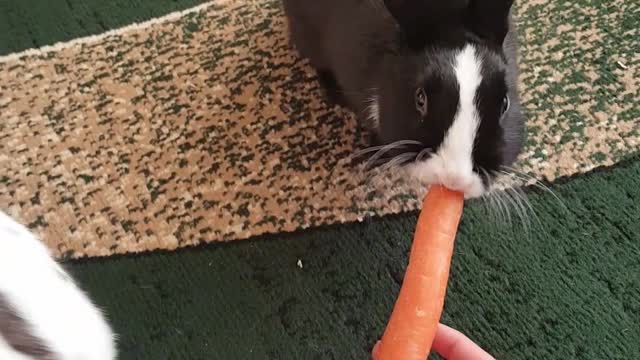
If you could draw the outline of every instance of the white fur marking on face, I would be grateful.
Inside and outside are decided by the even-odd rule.
[[[436,154],[425,161],[414,165],[410,170],[413,175],[429,183],[440,183],[454,190],[464,191],[467,197],[476,197],[481,195],[485,190],[480,176],[473,172],[473,149],[479,126],[480,120],[475,101],[477,91],[482,81],[481,64],[476,54],[476,48],[469,43],[465,48],[455,55],[453,68],[459,87],[459,105],[451,126],[448,130],[443,141]]]
[[[473,166],[472,157],[473,148],[480,121],[475,101],[476,94],[482,80],[481,71],[481,65],[476,55],[475,48],[471,45],[467,45],[456,57],[456,61],[454,69],[460,89],[459,96],[459,107],[452,124],[447,133],[439,151],[438,151],[445,161],[449,162],[457,168],[457,172],[465,174],[471,174]]]

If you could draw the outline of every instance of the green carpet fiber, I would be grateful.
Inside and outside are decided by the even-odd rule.
[[[398,292],[416,219],[415,214],[371,220],[365,223],[322,228],[289,235],[271,236],[242,242],[204,246],[175,252],[111,258],[70,263],[70,268],[101,306],[105,306],[120,337],[121,359],[367,359],[370,347],[381,333]],[[501,224],[481,203],[473,202],[467,205],[456,245],[443,321],[464,331],[501,359],[640,359],[640,209],[640,157],[635,157],[611,169],[603,170],[552,186],[564,206],[550,193],[528,189],[527,194],[542,226],[533,223],[527,231],[515,221],[513,226]]]
[[[71,40],[79,37],[99,34],[105,31],[164,15],[170,12],[186,9],[204,2],[203,0],[87,0],[0,0],[0,56],[29,48],[45,46],[61,41]]]

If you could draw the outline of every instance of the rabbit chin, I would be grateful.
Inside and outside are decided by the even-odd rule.
[[[452,190],[463,192],[466,199],[479,198],[490,190],[484,184],[480,176],[472,171],[462,171],[454,167],[446,167],[444,161],[436,155],[428,160],[417,162],[406,165],[406,168],[410,176],[422,183],[428,185],[440,184]]]

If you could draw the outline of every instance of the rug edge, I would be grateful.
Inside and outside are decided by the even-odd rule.
[[[133,22],[127,25],[109,30],[98,34],[84,36],[69,40],[56,42],[50,45],[35,48],[31,48],[8,54],[0,55],[0,63],[5,63],[18,60],[24,57],[41,55],[53,52],[57,52],[78,45],[98,42],[108,37],[125,33],[129,31],[143,29],[158,24],[176,20],[186,15],[203,11],[212,6],[224,4],[232,0],[210,0],[199,5],[182,10],[171,12],[165,15],[138,22]]]

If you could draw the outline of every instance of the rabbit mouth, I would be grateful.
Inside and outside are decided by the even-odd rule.
[[[444,154],[434,153],[429,149],[417,151],[400,147],[396,143],[396,148],[389,145],[370,148],[360,152],[368,150],[375,153],[364,160],[364,170],[371,170],[375,169],[381,172],[402,170],[408,172],[409,177],[425,185],[432,185],[439,184],[456,191],[464,192],[466,199],[478,198],[488,193],[491,187],[492,178],[488,172],[478,172],[474,170],[472,165],[458,159],[448,159]],[[406,140],[405,145],[410,143]]]
[[[416,161],[406,165],[409,175],[421,183],[428,185],[432,185],[439,184],[453,190],[463,192],[466,199],[479,198],[486,194],[491,187],[486,185],[490,179],[484,179],[481,175],[458,164],[452,164],[445,161],[441,156],[435,155],[426,160],[420,161]]]

